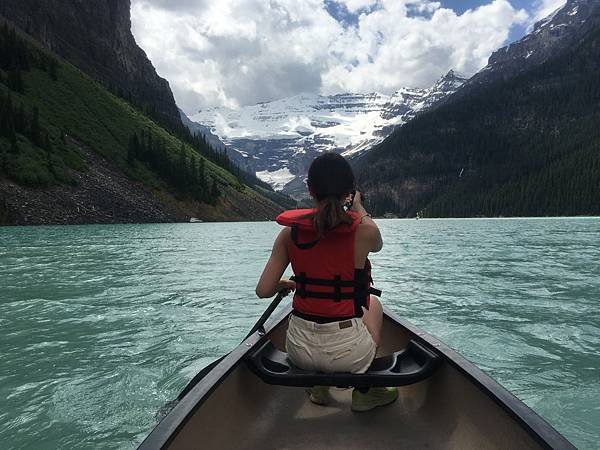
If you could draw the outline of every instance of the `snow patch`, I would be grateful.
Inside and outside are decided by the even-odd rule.
[[[296,176],[290,172],[286,166],[282,168],[274,171],[269,171],[267,170],[256,172],[256,176],[261,180],[267,183],[272,186],[274,190],[279,191],[283,189],[286,184],[293,180]]]
[[[538,34],[541,30],[543,28],[550,23],[563,8],[565,6],[561,6],[554,11],[550,15],[536,23],[534,27],[534,32]]]
[[[295,178],[300,178],[302,174],[293,175],[288,168],[289,162],[282,161],[292,156],[303,158],[305,154],[313,154],[325,151],[339,151],[348,156],[364,152],[380,142],[396,127],[408,122],[420,111],[424,110],[442,98],[460,88],[466,79],[451,70],[428,89],[416,88],[403,88],[390,95],[378,93],[348,93],[332,95],[304,94],[235,109],[222,107],[201,110],[191,118],[194,122],[202,123],[232,148],[238,150],[243,157],[251,162],[257,176],[279,190]]]

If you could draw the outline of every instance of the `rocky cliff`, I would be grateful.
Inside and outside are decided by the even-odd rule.
[[[131,31],[130,0],[0,0],[0,14],[89,75],[102,82],[113,92],[129,100],[144,110],[155,119],[164,124],[179,124],[181,120],[168,82],[159,76],[144,52],[136,43]]]
[[[488,65],[470,79],[461,91],[462,95],[468,93],[470,88],[484,85],[497,80],[507,80],[533,67],[538,66],[562,51],[572,48],[588,33],[593,31],[597,27],[600,20],[600,2],[596,0],[567,0],[566,4],[547,17],[536,23],[532,31],[521,39],[497,50],[489,58]]]

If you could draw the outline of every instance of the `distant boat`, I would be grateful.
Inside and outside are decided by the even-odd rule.
[[[193,217],[191,217],[189,221],[191,223],[202,223],[203,221],[203,220]]]
[[[279,295],[240,345],[199,372],[179,396],[172,408],[137,450],[230,449],[267,449],[282,448],[305,449],[326,448],[363,449],[387,448],[556,449],[576,449],[571,443],[522,402],[455,351],[389,310],[385,309],[380,355],[365,374],[336,373],[330,374],[301,370],[292,365],[284,351],[290,305],[265,325],[267,319],[281,300]],[[396,402],[377,411],[357,414],[351,412],[351,389],[332,389],[332,405],[322,407],[311,404],[303,388],[315,385],[344,387],[399,386],[399,397]]]

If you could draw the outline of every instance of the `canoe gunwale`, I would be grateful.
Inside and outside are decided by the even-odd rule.
[[[255,349],[257,344],[268,338],[257,331],[243,341],[208,372],[181,398],[175,406],[156,426],[140,445],[137,450],[153,450],[166,448],[197,410],[212,393],[244,359],[246,355]]]
[[[441,357],[464,375],[523,426],[530,436],[534,437],[539,444],[548,449],[563,449],[576,450],[575,446],[539,415],[513,394],[459,353],[435,337],[425,332],[407,320],[402,318],[388,308],[384,306],[384,315],[403,326],[415,336],[416,340],[429,346],[436,350]]]
[[[577,449],[571,443],[540,416],[515,396],[463,356],[441,341],[399,316],[388,308],[384,306],[384,316],[409,331],[417,342],[424,344],[435,352],[442,359],[441,363],[446,362],[456,369],[510,415],[515,420],[522,425],[523,429],[543,447],[550,449]],[[283,322],[291,312],[291,305],[288,305],[265,326],[264,332],[256,331],[245,339],[202,377],[197,377],[196,384],[190,389],[178,402],[175,406],[155,427],[140,445],[137,450],[153,450],[166,448],[170,444],[194,413],[235,368],[244,361],[261,345],[269,338],[269,333]]]

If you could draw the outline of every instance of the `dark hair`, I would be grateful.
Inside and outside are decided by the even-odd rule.
[[[317,209],[313,217],[313,224],[318,236],[321,237],[328,231],[343,223],[351,223],[352,219],[345,211],[341,202],[343,197],[355,189],[355,178],[351,167],[344,157],[336,153],[327,152],[313,160],[308,172],[308,186],[311,193],[318,201]]]

